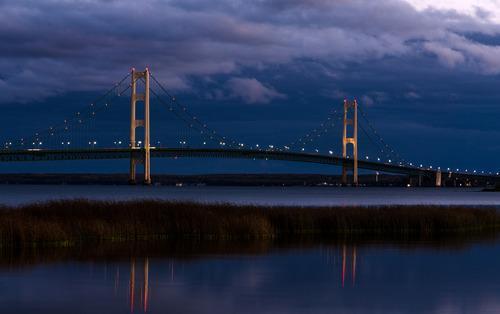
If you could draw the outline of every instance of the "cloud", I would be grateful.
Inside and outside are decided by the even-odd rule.
[[[250,104],[265,104],[270,102],[274,99],[283,99],[287,96],[278,92],[271,87],[266,87],[260,82],[254,78],[231,78],[226,84],[229,91],[229,98],[238,98],[242,99],[245,103]]]
[[[457,65],[465,62],[465,58],[463,54],[459,51],[455,50],[440,43],[432,42],[426,42],[424,45],[424,49],[438,57],[439,61],[443,64],[449,67],[454,67]]]
[[[302,0],[239,1],[225,0],[210,1],[198,0],[145,0],[138,7],[136,1],[69,0],[5,0],[0,2],[0,70],[3,76],[0,82],[0,102],[30,101],[71,91],[101,89],[122,76],[132,66],[139,68],[149,65],[156,75],[172,89],[190,89],[190,78],[217,75],[235,76],[246,68],[262,70],[274,65],[290,66],[299,60],[313,60],[330,65],[331,80],[340,79],[343,71],[353,64],[365,64],[390,58],[409,59],[428,54],[434,56],[447,67],[487,74],[500,74],[499,50],[497,46],[477,42],[465,36],[470,33],[500,36],[500,26],[485,16],[495,16],[487,2],[474,9],[474,14],[461,10],[452,10],[448,7],[417,7],[403,0],[352,0],[348,1]],[[257,102],[277,97],[261,83],[261,98],[255,98]],[[254,101],[250,94],[246,101]]]
[[[441,0],[437,1],[431,0],[405,0],[419,10],[426,10],[430,9],[445,10],[455,11],[466,15],[475,16],[482,19],[495,19],[498,21],[500,17],[500,11],[498,7],[498,0]]]
[[[500,46],[494,46],[483,44],[469,40],[463,36],[450,34],[441,42],[427,42],[423,45],[425,50],[432,53],[437,56],[440,62],[448,67],[453,68],[459,65],[464,64],[473,69],[484,74],[488,74],[492,75],[500,73]]]

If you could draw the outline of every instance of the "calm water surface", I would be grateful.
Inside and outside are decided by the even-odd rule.
[[[500,193],[480,192],[481,189],[427,188],[340,188],[318,187],[170,187],[154,186],[150,187],[138,186],[100,186],[92,185],[86,186],[64,185],[0,185],[0,203],[13,205],[55,199],[88,198],[102,200],[156,199],[175,200],[185,200],[201,202],[228,202],[240,204],[271,204],[294,205],[369,205],[392,204],[457,204],[480,205],[500,205]]]
[[[500,313],[500,244],[496,242],[446,246],[368,245],[316,245],[308,247],[256,249],[249,252],[209,253],[202,255],[184,254],[177,256],[149,255],[112,257],[94,256],[87,257],[81,252],[74,257],[51,256],[34,258],[30,256],[3,257],[0,267],[0,313],[105,313],[109,314],[120,313]]]
[[[118,245],[52,250],[0,250],[0,313],[107,313],[412,313],[500,313],[500,240],[467,240],[448,242],[416,242],[400,244],[374,243],[303,243],[287,246],[265,243],[192,247],[188,242],[175,245],[158,244],[153,247],[140,245],[132,249],[120,249]],[[0,203],[15,205],[52,199],[79,198],[122,200],[142,198],[249,204],[331,205],[380,204],[455,204],[500,205],[500,193],[483,193],[476,189],[330,188],[147,187],[135,186],[84,186],[0,185]]]

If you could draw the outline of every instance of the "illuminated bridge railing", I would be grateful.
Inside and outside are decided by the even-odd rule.
[[[151,148],[151,157],[156,158],[212,158],[235,159],[251,159],[283,161],[322,164],[327,165],[353,167],[353,160],[331,155],[272,150],[239,149],[181,148]],[[40,150],[36,149],[26,150],[6,150],[0,151],[0,162],[28,162],[43,161],[76,160],[121,159],[141,158],[143,151],[142,149],[119,148],[108,148],[106,149]],[[441,170],[425,168],[413,167],[404,165],[378,162],[365,160],[359,160],[358,162],[361,169],[400,174],[413,175],[425,175],[430,176]],[[442,171],[442,176],[459,175],[478,178],[495,179],[500,179],[499,175],[493,174],[455,172],[454,171]]]

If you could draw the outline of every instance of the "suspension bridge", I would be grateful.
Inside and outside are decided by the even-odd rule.
[[[248,144],[223,135],[203,121],[177,100],[147,68],[142,72],[134,69],[86,107],[68,116],[58,124],[49,126],[28,136],[13,140],[8,138],[0,151],[0,162],[21,162],[106,159],[130,159],[129,178],[131,184],[136,182],[138,165],[142,165],[142,183],[151,184],[151,158],[210,158],[272,160],[330,165],[342,167],[342,183],[358,185],[359,170],[370,172],[407,175],[415,185],[422,185],[423,180],[432,181],[435,186],[455,185],[459,182],[472,182],[477,181],[492,183],[500,181],[500,173],[426,166],[410,162],[401,157],[378,133],[356,100],[352,101],[345,100],[341,110],[334,109],[319,126],[289,143],[280,145],[270,145]],[[113,107],[114,100],[129,94],[130,99],[128,140],[114,140],[104,144],[89,134],[99,128],[97,116]],[[152,100],[159,105],[176,121],[189,131],[167,142],[151,141],[151,104]],[[316,143],[323,139],[331,142],[332,137],[339,141],[339,149],[318,149]],[[372,157],[366,154],[360,154],[360,149],[366,146],[376,148]],[[341,127],[341,132],[334,132],[335,125]],[[102,122],[101,128],[107,128],[106,121]],[[352,172],[351,180],[347,172]]]

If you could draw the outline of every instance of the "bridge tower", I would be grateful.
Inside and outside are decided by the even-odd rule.
[[[352,145],[353,153],[352,160],[353,158],[353,183],[356,187],[358,184],[358,138],[357,134],[358,128],[358,117],[357,113],[358,109],[358,105],[356,100],[352,101],[344,100],[344,109],[343,128],[342,151],[344,160],[347,158],[347,147],[349,144]],[[345,163],[343,163],[342,170],[342,184],[345,185],[347,184],[347,167]],[[350,128],[352,135],[348,135]],[[350,125],[352,128],[347,127]]]
[[[131,75],[131,105],[130,128],[130,148],[133,150],[140,150],[141,154],[139,159],[133,151],[130,160],[130,173],[129,182],[134,185],[136,181],[136,165],[141,162],[144,166],[144,184],[151,184],[150,165],[150,100],[150,73],[148,67],[143,71],[137,71],[132,68]],[[136,130],[139,126],[144,128],[144,142],[142,148],[136,140]],[[144,119],[136,119],[137,107],[137,102],[141,100],[144,104]],[[137,93],[137,81],[142,79],[144,80],[144,93]]]

